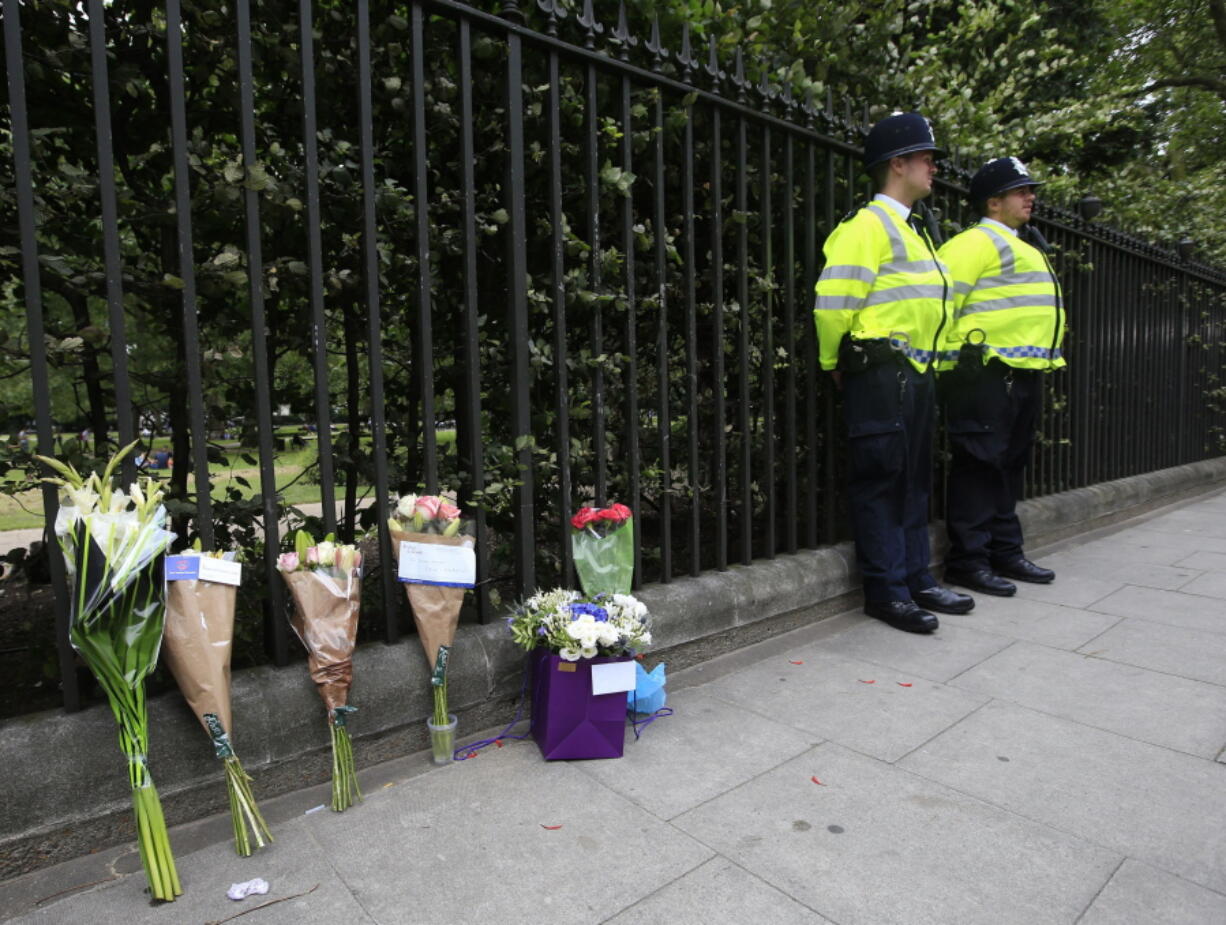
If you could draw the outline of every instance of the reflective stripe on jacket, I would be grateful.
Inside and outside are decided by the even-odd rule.
[[[1026,241],[984,223],[971,227],[946,242],[938,253],[953,275],[954,323],[949,327],[939,367],[946,370],[957,362],[959,347],[966,341],[986,343],[988,357],[994,356],[1017,368],[1047,370],[1066,366],[1060,350],[1066,323],[1062,291],[1043,254]]]
[[[939,335],[950,316],[952,288],[947,271],[924,239],[887,206],[874,201],[840,224],[824,244],[825,266],[817,282],[814,314],[823,370],[836,369],[841,338],[849,332],[855,339],[890,338],[920,372],[926,370],[937,357]]]

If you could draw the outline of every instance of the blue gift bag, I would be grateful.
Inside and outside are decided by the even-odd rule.
[[[645,671],[640,662],[636,662],[636,689],[627,693],[627,706],[628,712],[642,714],[651,714],[664,707],[666,700],[665,679],[665,663],[660,663],[650,672]]]

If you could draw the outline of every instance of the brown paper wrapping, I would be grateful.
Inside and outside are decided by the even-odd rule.
[[[174,676],[188,704],[208,732],[203,718],[206,713],[215,714],[233,743],[230,692],[230,667],[237,586],[211,581],[188,579],[167,582],[166,613],[163,646],[165,662]]]
[[[445,645],[449,647],[453,644],[464,596],[468,589],[411,583],[404,584],[421,643],[432,670],[435,666],[439,647]],[[473,546],[473,537],[461,536],[445,537],[441,535],[402,531],[391,529],[393,552],[399,562],[400,542],[405,541],[452,546]]]
[[[355,646],[360,604],[361,582],[355,570],[346,578],[337,578],[326,571],[301,570],[281,573],[295,602],[290,624],[307,650],[310,674],[330,714],[337,707],[346,705],[348,692],[352,681],[352,654]]]

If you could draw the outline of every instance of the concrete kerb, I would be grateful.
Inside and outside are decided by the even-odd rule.
[[[7,769],[8,798],[0,809],[0,880],[133,838],[129,797],[111,715],[103,705],[74,714],[51,710],[0,722],[0,759]],[[651,657],[677,670],[844,611],[858,603],[858,584],[851,545],[845,543],[646,587],[640,595],[653,614],[655,642]],[[263,799],[328,780],[330,763],[323,708],[302,664],[282,668],[262,667],[235,673],[232,686],[236,746]],[[360,709],[353,724],[356,757],[361,768],[428,747],[424,722],[431,710],[427,667],[415,637],[394,645],[368,644],[356,652],[352,703]],[[1217,487],[1226,477],[1225,457],[1026,501],[1020,509],[1030,545],[1037,546],[1102,527]],[[150,701],[150,764],[171,825],[223,811],[227,806],[221,771],[204,733],[177,693]],[[459,628],[449,692],[459,722],[461,744],[477,731],[502,726],[512,718],[521,688],[525,659],[500,623]]]

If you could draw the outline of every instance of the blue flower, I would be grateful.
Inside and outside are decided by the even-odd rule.
[[[572,621],[578,620],[581,615],[590,615],[598,622],[607,622],[608,618],[608,613],[604,608],[597,605],[581,602],[568,604],[572,617]]]

